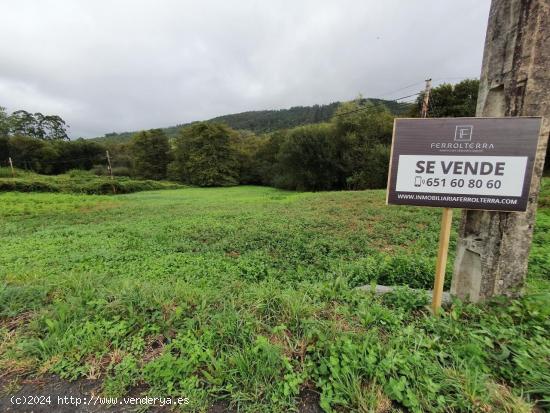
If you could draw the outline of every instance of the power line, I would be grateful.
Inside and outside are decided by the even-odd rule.
[[[424,83],[424,81],[419,81],[392,91],[390,92],[386,92],[380,93],[381,97],[374,97],[371,99],[378,99],[397,100],[395,99],[391,99],[388,97],[399,91],[401,91],[412,87],[413,86],[420,85]],[[454,79],[456,80],[458,79],[463,80],[470,79],[474,79],[477,77],[475,76],[463,76],[461,77],[443,77],[433,80],[433,82],[438,82],[442,80],[450,80]],[[388,96],[386,97],[383,96]]]
[[[400,97],[401,98],[390,99],[395,101],[405,99],[413,96],[417,96],[423,93],[424,92],[417,92],[417,93],[406,96]]]
[[[395,93],[409,88],[423,83],[423,81],[420,81],[398,89],[390,92],[385,92],[381,94],[386,96],[391,95]],[[385,99],[383,98],[376,98],[379,99]]]

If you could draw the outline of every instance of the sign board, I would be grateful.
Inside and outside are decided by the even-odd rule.
[[[394,125],[392,148],[388,181],[387,204],[509,211],[522,211],[526,210],[541,125],[541,117],[515,117],[511,118],[450,118],[396,119]]]

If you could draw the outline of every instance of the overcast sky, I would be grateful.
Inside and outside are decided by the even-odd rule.
[[[70,137],[93,137],[106,133],[166,126],[242,111],[279,108],[352,99],[360,93],[367,97],[400,97],[422,88],[422,81],[429,75],[437,81],[457,82],[461,77],[479,77],[490,0],[484,0],[310,0],[224,0],[216,1],[148,0],[0,0],[0,105],[11,111],[19,109],[59,115],[70,124]],[[394,93],[389,93],[413,83],[418,84]]]

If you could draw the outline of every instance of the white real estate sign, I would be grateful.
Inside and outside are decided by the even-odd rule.
[[[541,118],[442,118],[420,119],[395,119],[387,201],[391,204],[398,204],[513,211],[525,211],[539,134]]]

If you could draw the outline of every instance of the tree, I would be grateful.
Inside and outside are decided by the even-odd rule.
[[[49,173],[57,157],[55,151],[48,147],[47,143],[41,140],[25,136],[15,136],[10,138],[9,143],[9,152],[15,166],[24,169],[29,169],[38,172],[45,173]]]
[[[479,87],[479,80],[475,79],[466,79],[454,85],[446,83],[440,85],[432,89],[430,96],[430,101],[428,115],[430,117],[471,117],[475,116],[478,91]],[[422,92],[418,97],[415,105],[408,116],[418,117],[420,113],[424,94]]]
[[[335,125],[337,134],[344,136],[354,134],[360,138],[360,141],[374,143],[391,144],[391,139],[393,127],[393,116],[385,106],[381,104],[376,105],[360,98],[356,100],[342,104],[335,113],[332,121]]]
[[[134,137],[131,144],[131,149],[134,159],[134,170],[136,175],[142,178],[160,180],[166,178],[167,172],[167,166],[170,160],[170,146],[167,137],[161,129],[151,129],[153,130],[139,132]]]
[[[104,153],[106,149],[109,150],[113,172],[116,175],[124,175],[129,176],[134,175],[134,157],[132,144],[131,141],[124,143],[112,143],[112,142],[104,144],[103,153]],[[104,172],[107,172],[106,168]]]
[[[9,138],[6,136],[0,136],[0,165],[5,165],[10,155],[9,150]]]
[[[384,105],[360,98],[355,101],[346,103],[341,105],[330,123],[303,126],[271,134],[261,145],[255,155],[263,183],[289,189],[310,190],[323,190],[380,188],[386,185],[393,120],[393,116]]]
[[[276,177],[281,176],[283,172],[282,167],[279,162],[278,156],[282,145],[287,138],[287,131],[277,131],[268,135],[267,139],[262,142],[255,155],[256,160],[258,165],[258,169],[261,181],[262,184],[267,185],[275,186]]]
[[[181,130],[180,135],[176,140],[174,168],[179,179],[183,182],[200,186],[230,186],[238,183],[239,171],[235,148],[231,144],[231,138],[236,132],[223,124],[199,122]]]
[[[67,126],[65,121],[57,115],[48,115],[44,116],[39,113],[37,115],[41,115],[39,125],[39,129],[44,139],[49,140],[69,140],[66,130]]]
[[[21,168],[32,170],[39,173],[48,174],[56,174],[63,173],[71,169],[81,169],[88,170],[98,163],[105,163],[105,148],[98,143],[82,139],[71,141],[56,140],[50,141],[20,135],[7,138],[0,138],[0,160],[6,159],[10,155],[15,165]]]
[[[383,105],[361,104],[361,99],[346,104],[339,108],[333,120],[338,134],[342,135],[346,143],[346,150],[344,155],[346,168],[346,187],[354,190],[381,188],[386,186],[390,147],[393,125],[393,117]]]
[[[476,110],[479,85],[479,80],[475,79],[467,79],[455,85],[453,90],[455,99],[453,115],[457,117],[470,117],[475,116]],[[437,101],[434,102],[437,106]]]
[[[361,164],[351,166],[349,170],[350,174],[347,179],[347,185],[348,189],[356,190],[367,189],[376,189],[385,188],[387,184],[388,171],[390,155],[390,146],[381,144],[374,144],[364,149],[362,156],[360,158]]]
[[[251,132],[245,131],[239,131],[231,135],[231,145],[235,151],[239,174],[239,184],[258,184],[262,182],[260,167],[260,160],[258,156],[258,152],[264,145],[267,140],[266,136],[258,136]]]
[[[285,188],[303,190],[327,190],[343,188],[345,184],[345,170],[343,153],[346,149],[344,141],[335,132],[333,124],[316,124],[295,128],[289,131],[288,137],[281,145],[278,156],[280,167],[281,175],[273,179],[276,185]]]
[[[48,146],[54,149],[57,156],[54,162],[54,167],[50,173],[62,173],[72,169],[77,169],[90,170],[96,164],[105,163],[105,148],[100,144],[80,138],[74,141],[55,140],[46,142]]]
[[[8,116],[4,107],[0,106],[0,138],[9,136],[10,128],[9,116]]]
[[[9,131],[9,119],[4,107],[0,106],[0,165],[4,164],[7,160],[9,156],[9,137],[8,139]]]
[[[69,140],[66,130],[67,126],[64,120],[60,117],[56,115],[44,115],[38,112],[34,114],[32,114],[24,110],[20,110],[13,112],[9,118],[10,134],[15,135],[28,136],[43,140]]]
[[[10,134],[15,135],[24,136],[37,137],[36,126],[36,120],[32,114],[24,110],[19,110],[12,113],[10,117]]]

